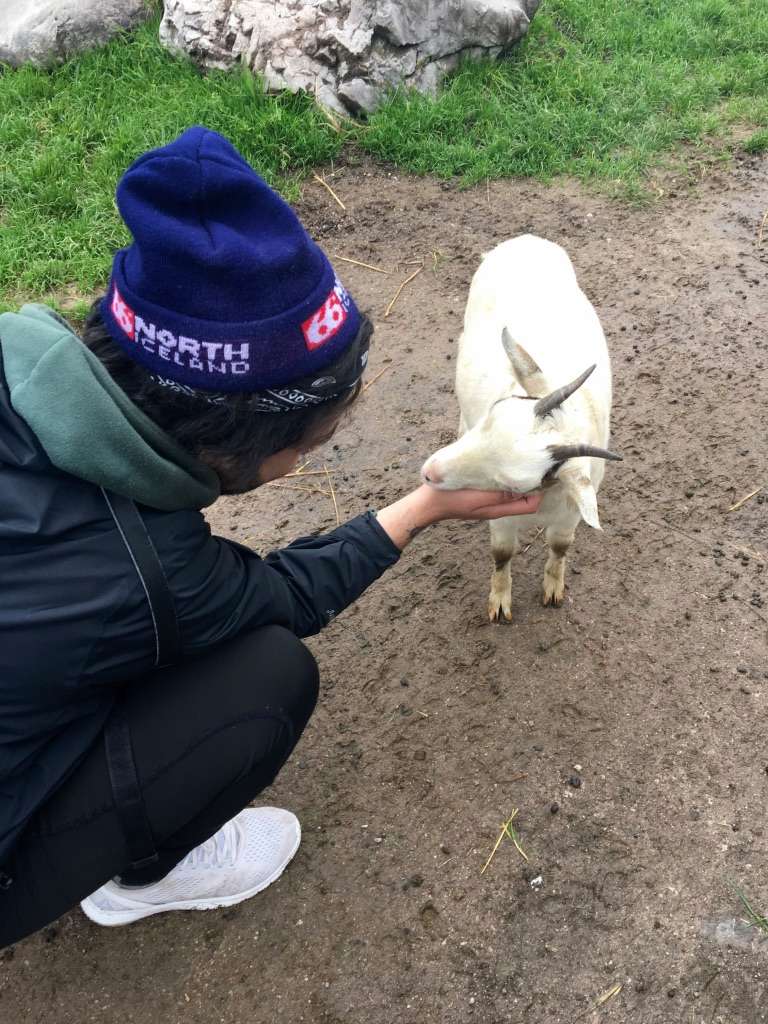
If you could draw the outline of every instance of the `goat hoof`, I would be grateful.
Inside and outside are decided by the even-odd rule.
[[[545,591],[542,598],[542,604],[546,607],[561,607],[564,600],[564,592],[558,593]]]
[[[490,623],[499,623],[503,621],[511,622],[513,618],[510,606],[500,605],[495,601],[489,603],[488,611]]]

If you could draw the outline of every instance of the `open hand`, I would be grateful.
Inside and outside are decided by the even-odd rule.
[[[432,522],[454,519],[471,520],[490,520],[503,517],[535,513],[539,507],[542,495],[538,492],[522,495],[498,491],[461,490],[449,491],[440,491],[426,486],[424,497],[425,510],[433,515]]]
[[[377,513],[377,519],[397,547],[402,550],[411,540],[427,526],[442,521],[454,519],[469,520],[489,520],[516,515],[532,514],[537,511],[541,501],[541,494],[536,492],[521,496],[498,491],[484,491],[470,490],[442,491],[424,485]]]

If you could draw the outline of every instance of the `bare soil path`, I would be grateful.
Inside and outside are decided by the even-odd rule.
[[[539,540],[515,563],[515,623],[492,628],[484,612],[490,567],[485,526],[439,526],[421,536],[390,573],[311,645],[322,665],[322,702],[299,750],[266,798],[296,810],[304,824],[304,845],[285,876],[261,897],[230,911],[167,915],[118,931],[99,929],[75,911],[41,934],[0,955],[0,1021],[81,1024],[92,1021],[143,1024],[471,1024],[569,1024],[574,1021],[646,1024],[749,1024],[768,1019],[768,950],[747,939],[727,944],[727,921],[740,913],[729,883],[739,884],[759,908],[768,907],[768,744],[765,725],[768,702],[768,491],[728,514],[727,508],[768,480],[768,242],[758,249],[755,235],[768,202],[768,163],[746,158],[732,170],[648,209],[632,209],[568,184],[494,183],[468,192],[364,164],[342,168],[331,180],[346,213],[315,182],[307,185],[300,213],[328,251],[394,270],[389,277],[338,261],[348,287],[377,322],[370,386],[352,419],[312,466],[329,465],[342,517],[391,501],[414,483],[422,458],[454,435],[453,361],[467,287],[481,252],[507,237],[530,230],[565,245],[604,323],[615,367],[614,446],[627,461],[609,468],[600,500],[604,534],[579,527],[564,608],[543,610],[537,600],[545,553]],[[332,503],[319,476],[217,504],[210,516],[215,529],[264,550],[336,522]],[[513,807],[528,863],[505,841],[484,876],[480,870]],[[425,261],[386,319],[382,316],[400,281],[417,267],[408,260]]]

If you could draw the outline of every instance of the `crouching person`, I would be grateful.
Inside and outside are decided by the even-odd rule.
[[[115,257],[108,293],[92,310],[81,339],[50,310],[33,304],[0,320],[0,947],[18,941],[80,902],[87,916],[104,926],[126,924],[160,911],[228,906],[256,894],[280,875],[300,845],[300,822],[286,809],[247,806],[272,782],[300,738],[318,698],[318,671],[300,638],[315,634],[381,575],[422,527],[449,518],[485,519],[532,511],[538,499],[475,491],[439,492],[423,486],[376,513],[368,511],[326,535],[301,540],[265,558],[211,534],[200,511],[222,494],[243,493],[292,471],[301,453],[327,441],[360,392],[372,329],[292,212],[221,135],[198,127],[136,161],[120,181],[117,204],[134,240]]]

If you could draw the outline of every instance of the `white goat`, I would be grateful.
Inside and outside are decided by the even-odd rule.
[[[538,513],[490,522],[492,556],[494,563],[488,607],[490,620],[512,619],[510,560],[519,550],[518,532],[541,525],[550,550],[544,573],[543,604],[561,605],[564,595],[565,558],[580,519],[599,530],[596,494],[604,475],[604,460],[621,458],[607,450],[612,387],[609,357],[603,331],[594,309],[578,285],[570,259],[561,246],[531,235],[524,235],[502,243],[485,256],[471,283],[457,363],[456,387],[461,413],[458,440],[435,453],[422,468],[422,480],[439,489],[475,488],[523,493],[545,489]]]

